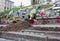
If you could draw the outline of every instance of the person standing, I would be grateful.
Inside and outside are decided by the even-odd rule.
[[[45,16],[44,15],[44,12],[42,10],[40,13],[41,17]]]
[[[36,6],[33,6],[32,10],[31,10],[30,14],[34,20],[36,18],[36,14],[37,10],[36,11]]]
[[[33,19],[36,19],[36,14],[33,14]]]
[[[19,16],[19,12],[17,12],[18,18]]]

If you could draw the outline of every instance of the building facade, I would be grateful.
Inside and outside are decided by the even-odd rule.
[[[13,3],[15,3],[9,0],[0,0],[0,13],[2,11],[9,10],[13,8]]]
[[[58,0],[31,0],[31,3],[32,5],[40,3],[42,4],[53,3],[57,1]]]

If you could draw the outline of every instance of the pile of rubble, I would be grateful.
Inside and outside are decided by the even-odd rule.
[[[1,28],[0,31],[18,31],[30,28],[32,26],[27,22],[23,21],[22,23],[22,21],[17,23],[11,24],[7,25],[9,26],[4,27],[0,27]]]

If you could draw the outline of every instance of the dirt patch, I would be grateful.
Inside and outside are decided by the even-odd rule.
[[[1,31],[20,31],[21,30],[30,28],[32,26],[27,22],[23,21],[22,23],[22,21],[17,23],[11,24],[9,24],[9,25],[5,27],[1,27],[0,30]]]

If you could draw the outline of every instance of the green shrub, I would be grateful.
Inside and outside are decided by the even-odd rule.
[[[12,10],[5,10],[4,12],[0,12],[0,14],[7,14]]]

